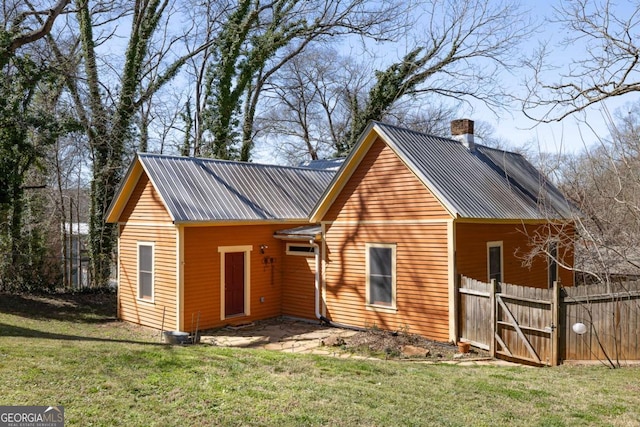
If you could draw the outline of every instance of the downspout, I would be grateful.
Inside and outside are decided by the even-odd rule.
[[[320,250],[319,245],[315,242],[313,238],[309,240],[310,245],[314,248],[315,262],[315,314],[316,318],[326,323],[330,323],[327,319],[322,316],[320,312]]]
[[[320,310],[320,261],[321,261],[319,244],[315,243],[314,239],[310,239],[309,244],[314,248],[315,262],[315,312],[316,318],[322,322],[334,327],[354,330],[363,331],[366,329],[364,328],[344,324],[332,321],[321,315]]]

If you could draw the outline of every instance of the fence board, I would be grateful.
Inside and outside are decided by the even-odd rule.
[[[459,292],[460,300],[460,340],[470,342],[475,345],[481,344],[482,348],[489,348],[493,354],[499,354],[528,361],[547,364],[552,364],[552,347],[550,340],[552,333],[550,328],[553,317],[551,311],[552,303],[550,290],[526,287],[503,283],[495,284],[495,291],[492,284],[481,282],[462,276],[460,280]]]
[[[490,318],[491,316],[491,308],[489,298],[490,284],[464,277],[462,277],[460,281],[459,291],[461,316],[460,327],[460,340],[469,342],[480,348],[489,349],[491,334]]]
[[[587,285],[564,288],[563,311],[564,324],[562,326],[565,339],[563,344],[561,358],[565,360],[597,360],[606,361],[608,356],[612,361],[640,360],[640,343],[638,338],[640,323],[640,281],[625,281],[616,283]],[[572,327],[577,322],[585,323],[588,332],[581,336],[573,332]]]

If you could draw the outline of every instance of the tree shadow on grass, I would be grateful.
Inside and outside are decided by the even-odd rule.
[[[4,323],[0,323],[0,337],[11,337],[34,338],[69,341],[87,341],[132,344],[135,344],[171,347],[161,342],[142,341],[126,339],[99,337],[88,335],[84,336],[78,335],[63,334],[54,332],[50,332],[34,329],[11,325]]]
[[[24,295],[0,294],[0,313],[5,313],[37,320],[55,320],[85,323],[102,323],[115,320],[117,303],[115,294],[68,294],[46,295]]]
[[[69,341],[86,341],[154,345],[162,346],[167,344],[126,337],[132,334],[123,328],[116,327],[116,294],[67,294],[45,295],[24,295],[0,294],[0,314],[7,314],[41,322],[56,321],[79,325],[92,325],[113,328],[115,338],[95,336],[97,331],[92,328],[73,328],[78,330],[78,334],[70,334],[53,331],[54,327],[42,326],[44,330],[19,326],[20,322],[0,323],[0,337],[13,337],[36,338]],[[84,329],[87,335],[82,335]]]

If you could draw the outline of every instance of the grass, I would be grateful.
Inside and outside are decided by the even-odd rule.
[[[0,295],[0,405],[64,405],[66,425],[97,426],[281,425],[358,425],[509,426],[634,426],[640,424],[640,368],[612,370],[602,367],[571,367],[547,368],[434,365],[387,361],[362,361],[254,350],[216,348],[207,346],[173,347],[159,344],[158,333],[114,321],[112,296],[34,298]]]

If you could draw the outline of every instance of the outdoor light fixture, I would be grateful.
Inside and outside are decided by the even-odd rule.
[[[587,328],[585,324],[579,322],[573,324],[572,329],[576,334],[581,335],[585,334],[587,332]]]
[[[267,245],[260,245],[260,253],[263,254],[265,253],[265,249],[269,248],[268,247]]]

